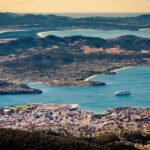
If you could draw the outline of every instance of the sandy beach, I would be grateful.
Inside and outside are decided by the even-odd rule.
[[[37,32],[37,36],[41,37],[39,38],[43,38],[46,37],[42,34],[46,32],[39,32],[38,34]]]
[[[15,29],[8,29],[6,30],[0,30],[0,34],[10,32],[25,31],[27,30]]]
[[[132,68],[132,66],[129,67],[123,67],[118,69],[114,69],[114,70],[112,70],[112,72],[118,72],[119,71],[127,69]],[[98,75],[93,75],[85,79],[84,81],[89,81],[95,77],[98,76]],[[99,75],[101,75],[99,74]]]
[[[88,81],[93,78],[99,75],[93,75],[89,77],[84,80],[84,81]]]
[[[117,69],[111,70],[114,72],[118,72],[119,71],[128,69],[134,67],[132,66],[127,66],[129,67],[124,67]]]

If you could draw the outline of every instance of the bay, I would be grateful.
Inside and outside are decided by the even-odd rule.
[[[64,30],[49,31],[41,32],[40,32],[36,34],[40,37],[45,37],[51,35],[62,37],[76,36],[81,35],[81,36],[96,37],[107,39],[108,38],[114,38],[120,36],[129,35],[133,35],[141,37],[145,37],[150,38],[150,28],[148,28],[143,30],[141,29],[137,31],[125,30],[105,30],[89,29],[80,29]]]
[[[79,104],[82,110],[92,111],[97,113],[105,111],[107,109],[117,107],[140,107],[145,108],[150,107],[150,67],[142,66],[138,66],[140,67],[134,67],[122,70],[119,70],[116,75],[99,75],[93,78],[92,80],[96,80],[106,82],[107,84],[106,86],[98,87],[53,87],[42,85],[30,84],[30,86],[43,90],[43,94],[39,95],[4,95],[0,95],[0,106],[16,105],[20,105],[30,103],[47,103],[54,104],[52,103],[63,104]],[[127,90],[131,91],[131,95],[129,96],[124,96],[118,97],[114,95],[114,91],[115,92],[119,90]]]

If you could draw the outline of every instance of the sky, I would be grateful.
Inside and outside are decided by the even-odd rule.
[[[150,0],[0,0],[0,12],[13,12],[32,13],[49,13],[58,12],[62,13],[69,12],[75,13],[84,12],[94,13],[99,12],[115,12],[113,13],[120,12],[150,12]]]

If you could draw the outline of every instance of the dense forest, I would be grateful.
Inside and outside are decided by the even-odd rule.
[[[142,134],[138,133],[124,133],[120,134],[121,138],[120,137],[115,135],[116,134],[110,134],[100,135],[99,137],[93,138],[85,138],[79,137],[81,138],[71,137],[66,137],[59,135],[55,135],[51,132],[37,131],[32,132],[16,130],[8,129],[0,129],[0,149],[3,150],[54,150],[136,150],[133,143],[146,144],[148,144],[150,137],[148,136],[143,136]]]

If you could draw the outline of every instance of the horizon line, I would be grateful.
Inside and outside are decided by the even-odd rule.
[[[76,14],[83,13],[88,13],[91,14],[89,13],[94,14],[99,13],[104,14],[102,13],[109,14],[113,13],[117,14],[122,13],[127,14],[131,13],[135,14],[139,13],[140,14],[141,13],[142,14],[146,13],[144,14],[150,14],[150,12],[21,12],[7,11],[0,11],[0,13],[17,13],[15,14],[20,13],[29,14],[27,13],[33,14],[38,13],[43,14],[43,13],[47,14],[45,13],[49,14],[60,13],[64,14],[65,13],[72,13]]]

